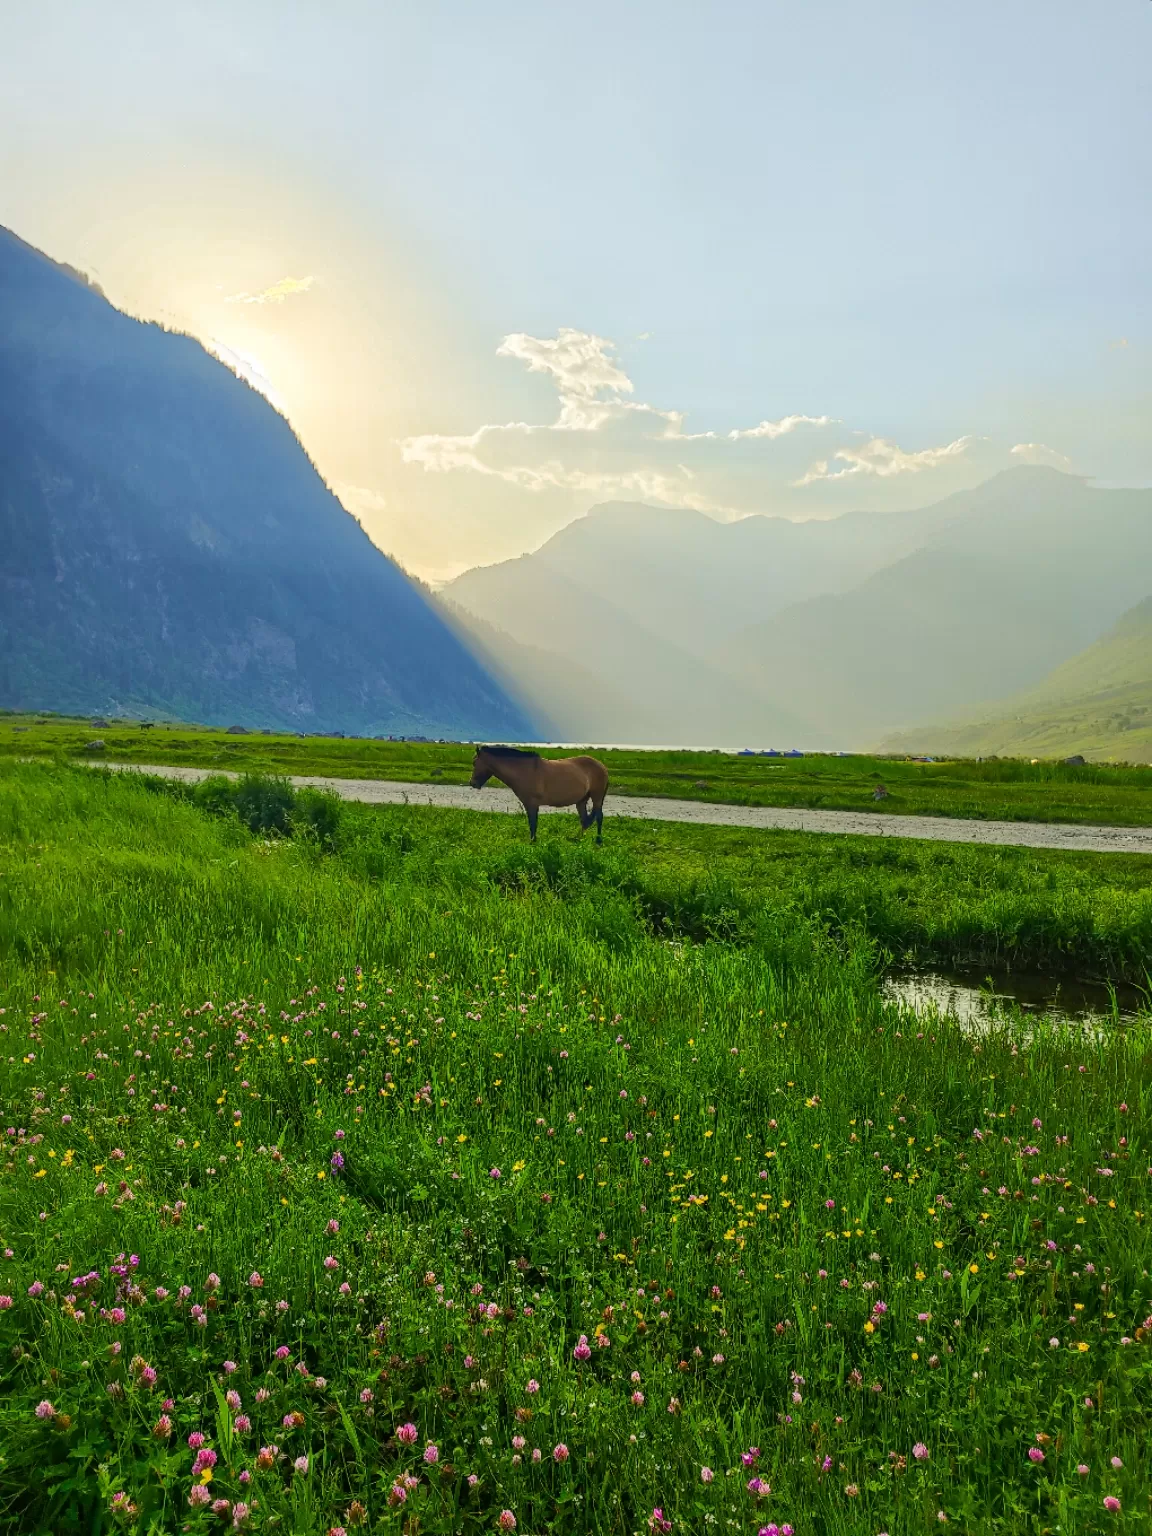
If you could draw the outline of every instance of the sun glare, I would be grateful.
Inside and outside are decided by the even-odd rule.
[[[215,338],[205,343],[208,350],[235,373],[260,393],[279,411],[284,411],[284,403],[272,385],[264,365],[254,354],[231,347]]]

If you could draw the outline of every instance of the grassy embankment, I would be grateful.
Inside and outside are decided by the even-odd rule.
[[[1059,762],[955,760],[920,764],[906,759],[813,755],[798,759],[745,758],[712,752],[596,750],[610,770],[613,793],[681,798],[702,802],[992,819],[1152,826],[1152,768],[1093,764],[1070,768]],[[170,764],[255,773],[466,783],[473,754],[468,746],[385,742],[260,734],[238,737],[207,728],[158,726],[148,731],[124,723],[94,730],[90,723],[56,719],[37,725],[37,717],[0,716],[0,757],[36,755],[149,764]],[[104,742],[103,752],[85,753],[84,747],[96,737]],[[888,799],[873,801],[873,791],[880,782],[890,791]]]
[[[22,1532],[272,1530],[611,1531],[793,1528],[798,1536],[961,1529],[967,1533],[1148,1528],[1152,1390],[1147,1029],[1094,1041],[1060,1033],[968,1039],[944,1020],[919,1025],[880,1002],[869,934],[899,929],[926,952],[969,924],[1015,931],[1026,947],[1044,925],[1077,955],[1147,953],[1149,897],[1127,861],[964,848],[921,862],[916,847],[634,826],[600,852],[552,833],[529,850],[502,817],[280,803],[299,818],[296,837],[269,840],[164,788],[44,766],[0,767],[0,941],[8,1155],[0,1191],[0,1455],[1,1519]]]

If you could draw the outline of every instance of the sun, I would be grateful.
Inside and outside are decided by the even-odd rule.
[[[232,347],[213,338],[205,342],[207,350],[260,393],[279,411],[283,412],[284,404],[272,385],[263,362],[253,353]]]

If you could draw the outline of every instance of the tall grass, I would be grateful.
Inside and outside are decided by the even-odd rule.
[[[756,898],[736,879],[735,930],[694,935],[652,907],[651,889],[676,884],[674,851],[573,849],[556,841],[523,852],[503,822],[384,810],[340,826],[335,854],[314,836],[271,837],[139,783],[35,766],[0,770],[0,1042],[8,1161],[0,1167],[0,1521],[21,1532],[221,1530],[610,1531],[792,1528],[799,1533],[1145,1529],[1149,1518],[1148,1035],[1142,1028],[1101,1040],[1055,1031],[968,1039],[945,1020],[919,1021],[881,1002],[867,925]]]
[[[568,907],[589,901],[638,935],[771,946],[780,933],[813,928],[832,940],[871,945],[878,962],[1036,967],[1144,983],[1152,939],[1152,887],[1147,856],[1087,854],[890,840],[818,837],[700,826],[614,822],[607,847],[595,848],[574,836],[575,818],[547,823],[539,844],[528,846],[520,821],[468,813],[395,808],[385,814],[276,780],[215,778],[191,787],[158,777],[144,780],[151,790],[220,811],[236,811],[254,832],[270,827],[339,848],[343,868],[367,881],[475,893],[481,886],[508,894],[552,894]]]

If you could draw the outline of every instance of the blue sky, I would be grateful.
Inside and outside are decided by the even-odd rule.
[[[1017,461],[1050,461],[1116,484],[1152,482],[1149,295],[1152,246],[1152,125],[1147,82],[1152,20],[1149,0],[922,3],[549,3],[274,4],[247,0],[166,7],[108,0],[99,7],[45,0],[7,16],[0,65],[0,220],[56,255],[96,271],[117,303],[192,329],[275,396],[326,473],[384,546],[432,576],[531,547],[593,502],[617,495],[682,502],[724,517],[758,510],[801,516],[922,504]],[[303,286],[253,304],[287,276]],[[755,437],[750,428],[814,417]],[[557,346],[562,330],[598,340]]]

